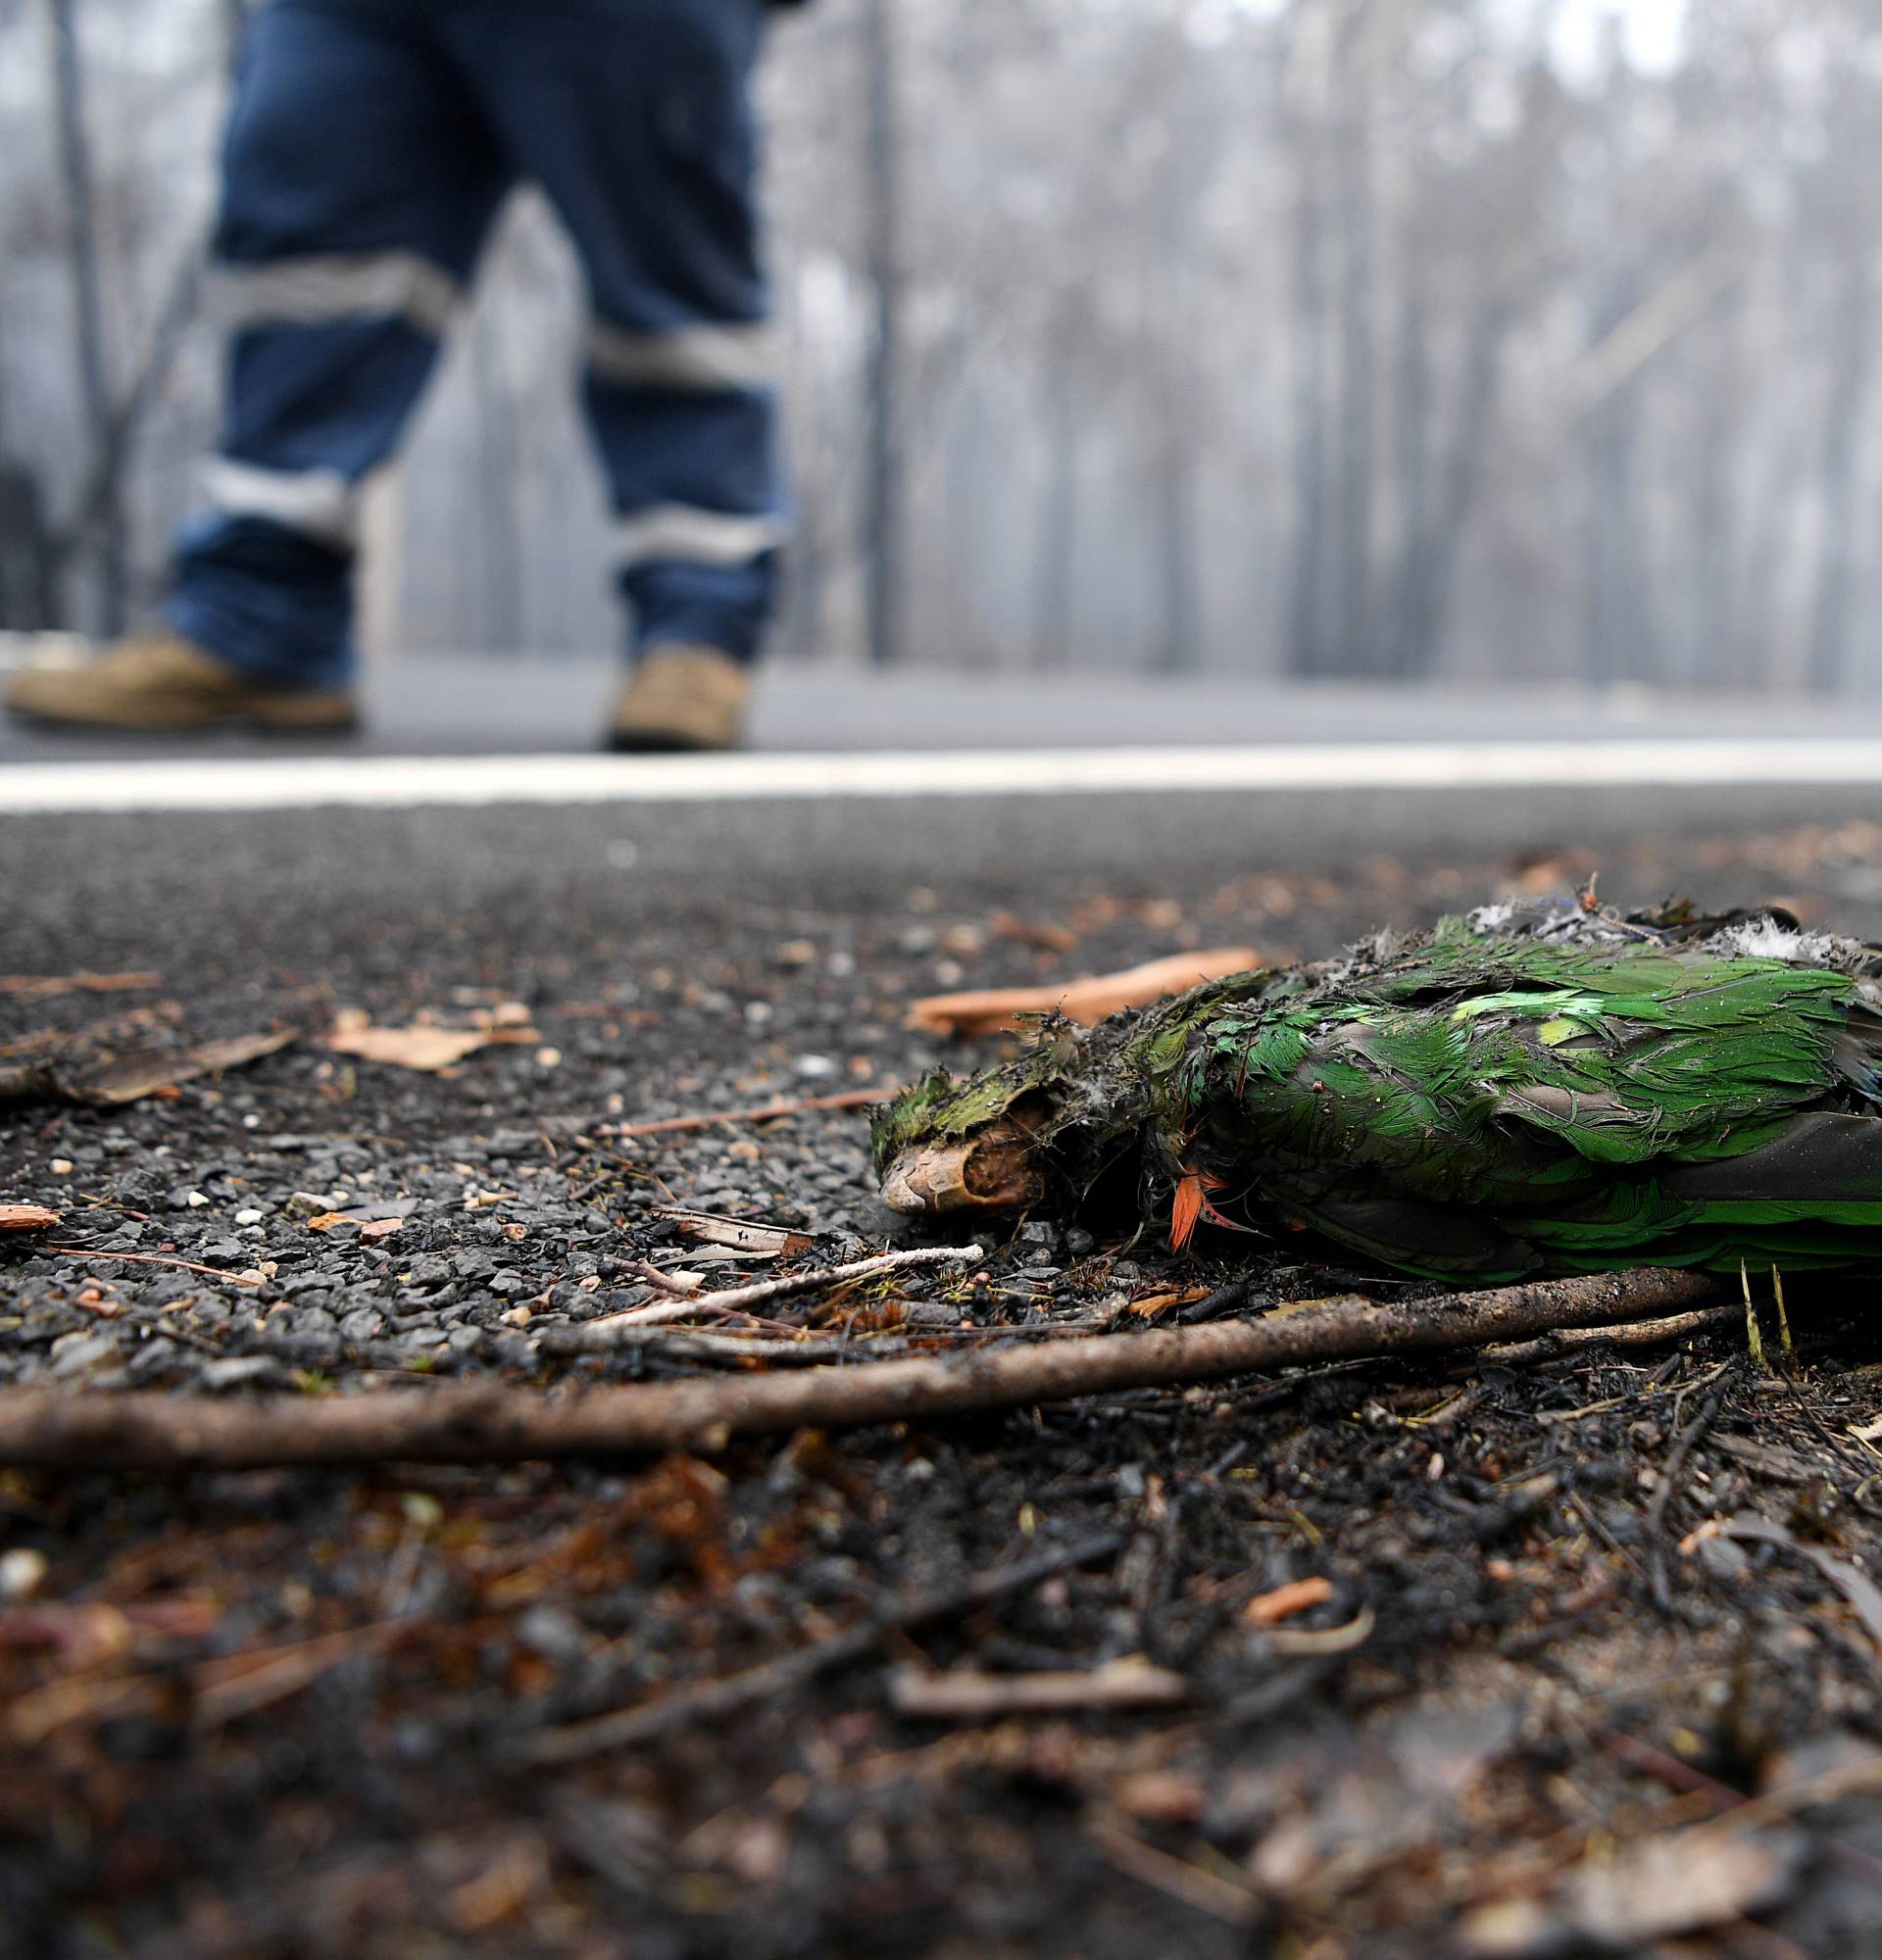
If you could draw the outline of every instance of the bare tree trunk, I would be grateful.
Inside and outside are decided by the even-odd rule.
[[[1689,684],[1726,685],[1736,678],[1731,652],[1739,538],[1738,509],[1733,480],[1733,462],[1743,447],[1746,431],[1742,393],[1744,308],[1742,286],[1730,296],[1729,310],[1709,336],[1710,356],[1700,365],[1701,425],[1693,450],[1692,501],[1694,520],[1691,633],[1682,680]]]
[[[1200,670],[1202,643],[1195,532],[1194,459],[1179,423],[1172,417],[1164,422],[1159,455],[1160,579],[1161,604],[1156,667],[1165,674],[1191,674]]]
[[[108,637],[122,631],[124,620],[128,574],[121,445],[115,428],[101,281],[96,191],[85,111],[83,60],[77,32],[76,0],[48,0],[53,41],[53,79],[67,218],[80,394],[87,444],[100,486],[97,513],[100,627]]]
[[[1323,344],[1326,292],[1323,206],[1315,131],[1304,118],[1295,127],[1300,169],[1293,242],[1294,473],[1295,540],[1289,621],[1288,665],[1295,675],[1317,676],[1328,666],[1323,601],[1328,539],[1324,520],[1327,483]]]
[[[1807,678],[1813,693],[1839,693],[1846,681],[1857,544],[1857,508],[1859,430],[1866,405],[1872,369],[1869,342],[1872,313],[1867,253],[1854,248],[1834,337],[1835,355],[1825,406],[1822,441],[1823,511]]]
[[[1329,583],[1327,637],[1340,669],[1349,673],[1369,668],[1369,577],[1372,528],[1374,379],[1374,221],[1368,116],[1362,53],[1356,57],[1348,81],[1352,94],[1343,107],[1336,138],[1336,197],[1340,221],[1340,431],[1334,565]]]
[[[1044,409],[1047,455],[1041,495],[1033,587],[1032,665],[1041,670],[1058,670],[1067,665],[1070,654],[1078,518],[1080,450],[1075,399],[1063,365],[1056,361],[1046,382]]]
[[[903,658],[905,633],[901,523],[904,466],[900,368],[903,286],[899,162],[900,126],[892,0],[865,0],[863,37],[867,200],[867,261],[874,297],[874,318],[867,368],[868,456],[863,523],[867,647],[873,664],[894,665]]]
[[[1437,666],[1462,545],[1473,511],[1497,397],[1504,350],[1514,319],[1514,307],[1507,293],[1487,296],[1475,322],[1465,354],[1453,435],[1440,471],[1438,493],[1422,530],[1411,539],[1400,574],[1392,672],[1405,679],[1427,679]]]
[[[1631,380],[1608,393],[1587,418],[1583,441],[1585,494],[1584,536],[1586,563],[1584,674],[1597,685],[1657,676],[1658,659],[1649,610],[1638,494],[1638,380]],[[1590,346],[1600,345],[1632,311],[1638,299],[1637,283],[1630,273],[1618,272],[1606,279],[1594,315]]]
[[[1429,286],[1422,240],[1414,230],[1406,243],[1393,403],[1397,546],[1397,565],[1388,606],[1374,623],[1374,666],[1385,676],[1402,679],[1409,671],[1414,651],[1410,632],[1414,613],[1428,602],[1422,588],[1427,575],[1427,541],[1432,517],[1430,494],[1431,422],[1436,409],[1430,350],[1432,326]]]

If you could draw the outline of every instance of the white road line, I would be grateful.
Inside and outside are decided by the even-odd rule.
[[[572,755],[417,758],[338,756],[0,764],[0,813],[111,811],[257,810],[329,807],[395,808],[503,804],[692,803],[1191,792],[1312,793],[1553,788],[1621,788],[1882,785],[1882,739],[1778,739],[1424,742],[1223,747],[625,758]]]

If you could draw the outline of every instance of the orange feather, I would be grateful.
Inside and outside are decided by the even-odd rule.
[[[1195,1230],[1205,1205],[1203,1179],[1197,1172],[1189,1171],[1178,1183],[1173,1194],[1170,1238],[1172,1249],[1180,1251],[1186,1247]]]

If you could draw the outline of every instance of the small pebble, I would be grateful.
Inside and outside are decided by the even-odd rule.
[[[66,1177],[72,1175],[75,1168],[73,1160],[61,1157],[52,1159],[49,1167],[51,1174],[58,1177]]]
[[[49,1562],[44,1553],[30,1547],[13,1547],[0,1554],[0,1598],[16,1600],[29,1597],[39,1589],[49,1569]]]

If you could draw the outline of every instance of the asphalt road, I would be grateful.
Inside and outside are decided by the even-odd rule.
[[[1237,681],[1222,676],[1147,680],[1082,672],[1058,676],[1009,676],[928,671],[884,676],[860,669],[770,666],[761,672],[752,726],[753,746],[761,752],[852,753],[877,751],[1340,742],[1639,739],[1712,737],[1882,737],[1882,702],[1817,702],[1709,694],[1661,694],[1629,686],[1602,693],[1539,687],[1441,686],[1414,690]],[[422,756],[583,752],[594,748],[618,675],[613,663],[594,660],[515,660],[426,655],[382,659],[364,672],[367,731],[322,753]],[[31,731],[0,720],[0,763],[172,754],[174,744]],[[191,742],[190,753],[280,755],[283,746],[223,734]],[[0,644],[0,668],[16,655]]]
[[[53,938],[146,910],[123,895],[159,892],[231,921],[286,893],[311,906],[424,906],[443,892],[477,906],[529,882],[581,890],[583,906],[798,902],[866,908],[913,884],[1034,903],[1065,891],[1187,889],[1274,867],[1336,873],[1372,854],[1491,863],[1572,851],[1614,861],[1644,839],[1742,835],[1882,814],[1882,705],[1512,690],[1416,691],[1135,682],[1079,675],[1051,680],[770,669],[759,692],[754,757],[644,763],[585,756],[611,678],[599,664],[424,659],[382,662],[371,676],[371,732],[309,754],[227,735],[168,745],[0,731],[0,971],[30,968],[19,939],[29,916]],[[1711,742],[1714,761],[1692,781],[1654,780],[1667,755]],[[188,812],[173,805],[223,801],[244,802],[354,802],[359,808]],[[881,794],[883,779],[925,769],[929,792]],[[1168,744],[1148,775],[1129,744]],[[118,800],[129,814],[72,814]],[[966,794],[953,751],[982,786]]]

